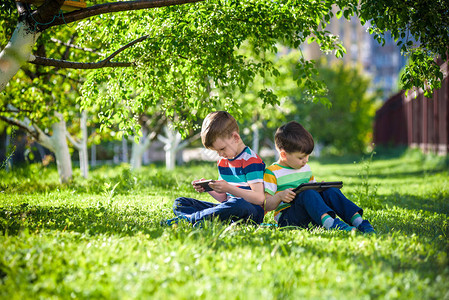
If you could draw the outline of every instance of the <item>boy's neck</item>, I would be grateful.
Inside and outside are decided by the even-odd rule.
[[[276,163],[284,167],[289,167],[287,163],[281,158],[279,158],[279,159]]]
[[[246,145],[244,144],[242,140],[241,139],[237,147],[237,152],[235,157],[237,157],[246,147]]]

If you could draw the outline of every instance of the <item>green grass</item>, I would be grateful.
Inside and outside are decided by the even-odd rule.
[[[449,178],[447,160],[433,157],[429,158],[413,152],[400,157],[387,157],[359,159],[312,159],[310,163],[318,180],[344,180],[343,192],[364,209],[364,216],[371,221],[379,234],[371,236],[311,228],[307,230],[283,230],[273,227],[207,222],[201,230],[182,223],[176,228],[160,227],[159,221],[173,217],[170,206],[177,196],[188,196],[210,201],[207,194],[195,194],[189,183],[199,177],[216,178],[215,164],[200,163],[188,165],[170,173],[159,166],[149,166],[132,173],[126,166],[102,167],[92,170],[90,180],[82,180],[78,174],[70,185],[59,185],[56,170],[34,165],[8,173],[0,170],[0,299],[64,299],[73,298],[96,299],[372,299],[449,299]],[[267,215],[265,222],[272,222],[272,215]]]

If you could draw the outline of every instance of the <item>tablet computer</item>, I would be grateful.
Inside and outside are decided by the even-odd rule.
[[[313,189],[311,190],[315,190],[319,192],[323,191],[328,188],[333,187],[341,189],[343,184],[342,181],[334,181],[332,182],[323,182],[305,183],[301,184],[297,187],[292,190],[297,194],[298,194],[303,191]]]
[[[210,182],[214,182],[214,180],[200,180],[202,181],[198,181],[194,183],[194,185],[198,185],[203,187],[206,192],[209,191],[213,191],[213,189],[208,185]]]

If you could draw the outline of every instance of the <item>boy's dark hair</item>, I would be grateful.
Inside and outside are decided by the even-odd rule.
[[[233,132],[239,133],[239,128],[236,120],[232,115],[225,111],[216,111],[208,114],[204,120],[202,125],[201,136],[202,142],[205,148],[210,149],[217,138],[226,138],[230,137]]]
[[[309,154],[313,151],[314,147],[314,141],[312,136],[302,125],[295,121],[292,121],[278,128],[275,134],[275,143],[279,150],[283,150],[289,153],[297,152],[301,152],[305,154]]]

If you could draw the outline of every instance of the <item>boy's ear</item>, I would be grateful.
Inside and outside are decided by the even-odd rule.
[[[231,135],[233,139],[234,138],[237,142],[240,138],[240,136],[238,132],[236,131],[234,131],[234,133],[233,131]]]
[[[279,150],[280,157],[284,160],[286,159],[286,154],[285,150],[281,149],[282,150]]]

